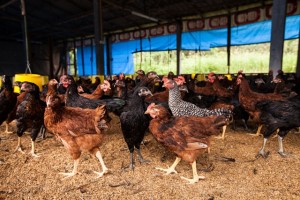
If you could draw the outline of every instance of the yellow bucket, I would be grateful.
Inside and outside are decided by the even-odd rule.
[[[231,74],[227,74],[225,75],[228,79],[228,80],[232,81],[232,77]]]
[[[42,85],[44,85],[48,84],[49,80],[49,77],[47,76],[42,76]]]
[[[100,78],[101,83],[105,82],[104,81],[104,75],[93,75],[88,77],[91,79],[92,83],[95,83],[96,79],[96,77]]]
[[[205,81],[205,75],[203,74],[198,74],[196,78],[198,82],[199,81]]]
[[[46,79],[45,77],[38,74],[16,74],[14,78],[14,82],[18,81],[21,82],[27,81],[30,82],[34,83],[39,87],[40,93],[42,90],[42,85],[45,84]],[[14,86],[14,92],[19,93],[20,93],[20,88],[18,86]]]
[[[128,78],[132,79],[132,75],[127,75],[126,74],[125,79]]]
[[[133,74],[132,77],[133,80],[135,80],[138,75],[137,74]]]

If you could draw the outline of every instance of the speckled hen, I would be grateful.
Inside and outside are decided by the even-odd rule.
[[[221,108],[217,109],[211,110],[200,108],[193,104],[189,102],[187,102],[181,99],[181,96],[177,83],[173,80],[168,79],[165,83],[165,87],[169,89],[169,101],[168,99],[169,106],[171,111],[174,116],[197,116],[202,117],[214,115],[219,116],[223,115],[229,117],[231,117],[232,112],[229,110]]]

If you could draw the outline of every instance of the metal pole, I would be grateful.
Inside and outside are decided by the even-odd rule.
[[[81,52],[82,64],[82,68],[83,76],[85,76],[85,70],[84,55],[84,43],[83,45],[84,40],[85,39],[81,38]]]
[[[177,39],[176,50],[177,66],[176,73],[177,75],[181,74],[181,49],[182,33],[182,23],[183,22],[179,21],[177,23],[177,31],[176,35]]]
[[[94,29],[95,35],[96,58],[97,74],[103,75],[104,73],[104,46],[103,31],[102,24],[103,26],[102,15],[102,0],[93,0],[94,14],[94,23],[95,31]]]
[[[51,79],[54,78],[54,70],[53,55],[53,41],[51,37],[50,36],[48,40],[49,50],[49,59],[50,71],[49,69],[50,74],[49,76]]]
[[[73,65],[74,63],[74,74],[76,78],[77,74],[77,62],[76,47],[76,40],[74,37],[73,42],[73,47],[74,61]]]
[[[296,87],[296,92],[299,94],[298,92],[300,91],[300,40],[298,37],[298,50],[297,57],[296,72],[296,82],[297,80]],[[300,33],[300,30],[299,31]]]
[[[90,59],[91,67],[91,75],[94,75],[93,68],[94,61],[94,57],[93,52],[94,52],[93,45],[93,39],[92,38],[90,39],[91,45],[90,43],[91,47],[91,54],[89,55],[91,55]]]
[[[228,31],[227,36],[227,63],[228,69],[227,73],[229,74],[230,73],[230,69],[231,53],[231,15],[229,12],[228,17],[228,22],[227,33]]]
[[[286,8],[287,0],[273,0],[272,13],[272,22],[271,39],[270,52],[270,56],[269,69],[274,71],[272,72],[277,72],[277,70],[282,69],[283,50],[284,46],[284,36],[285,28],[286,12]]]
[[[25,72],[26,74],[28,69],[29,73],[33,73],[31,71],[29,59],[29,48],[28,39],[27,22],[26,13],[25,0],[21,0],[21,15],[23,16],[24,26],[23,31],[24,29],[24,37],[25,45],[26,61],[26,68]]]
[[[111,37],[109,34],[106,38],[106,45],[107,49],[106,47],[107,56],[106,54],[107,60],[107,64],[106,62],[107,66],[107,74],[110,75],[111,75]]]

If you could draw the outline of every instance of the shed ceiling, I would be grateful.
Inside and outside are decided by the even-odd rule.
[[[147,26],[173,22],[189,16],[202,16],[206,13],[221,10],[230,11],[239,7],[256,3],[264,5],[264,0],[102,0],[103,31],[106,34],[125,31],[131,29],[137,29]],[[25,0],[26,4],[27,27],[29,39],[36,42],[44,42],[51,38],[55,41],[59,41],[74,38],[90,36],[94,36],[94,15],[93,0]],[[23,28],[24,20],[21,14],[21,0],[0,0],[0,40],[23,40]],[[158,20],[157,22],[132,14],[136,12]]]

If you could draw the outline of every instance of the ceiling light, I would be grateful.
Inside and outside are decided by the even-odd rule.
[[[134,15],[138,16],[142,18],[143,18],[156,22],[160,21],[159,20],[155,18],[148,16],[138,12],[132,11],[131,10],[131,14]]]

